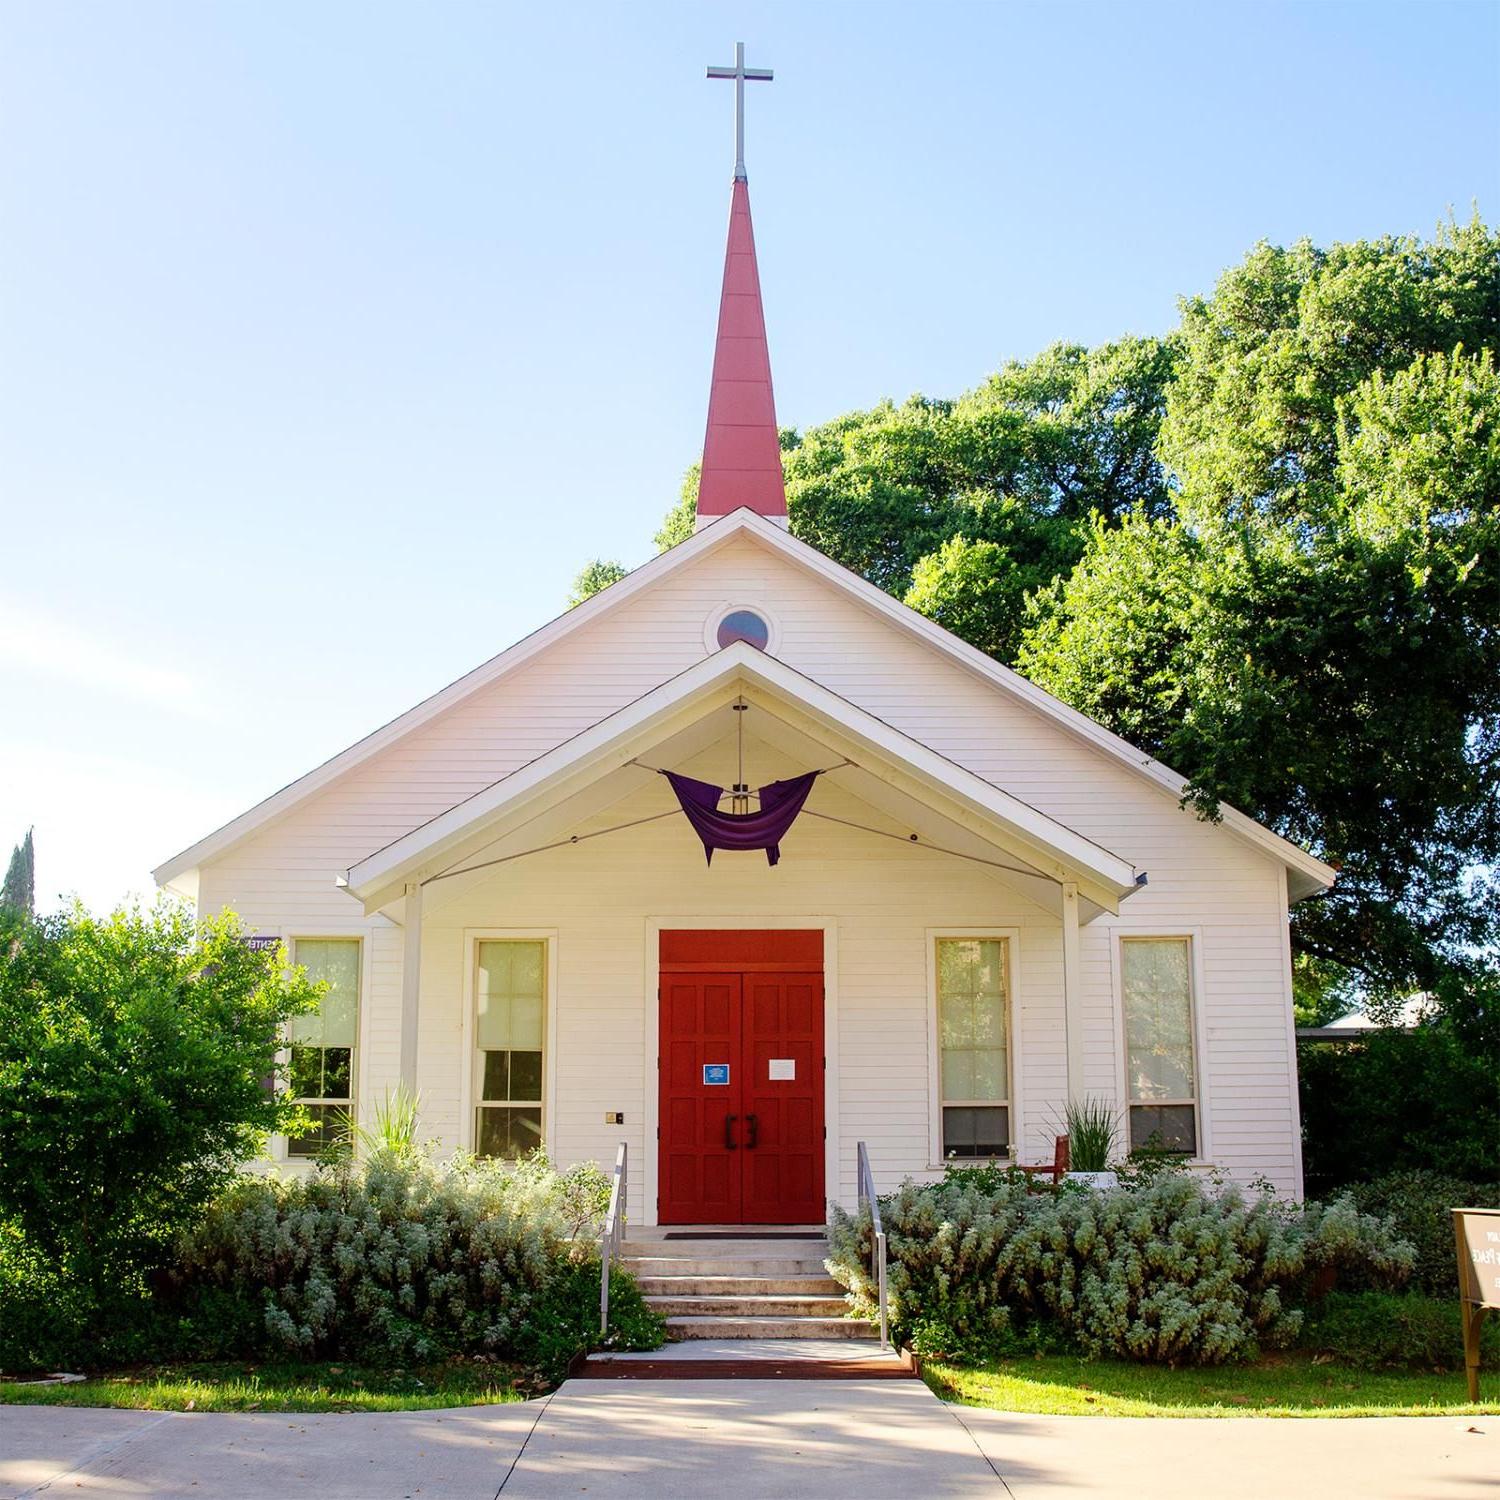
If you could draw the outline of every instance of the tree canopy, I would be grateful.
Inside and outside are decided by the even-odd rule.
[[[605,560],[596,558],[582,568],[575,579],[567,601],[568,607],[572,608],[623,578],[628,570],[617,561]]]
[[[1500,261],[1496,237],[1476,221],[1423,242],[1393,239],[1320,249],[1260,247],[1222,278],[1212,297],[1184,304],[1183,351],[1157,446],[1171,474],[1173,510],[1156,518],[1137,511],[1116,527],[1097,520],[1078,566],[1032,598],[1020,670],[1185,773],[1198,810],[1211,817],[1222,798],[1341,867],[1335,890],[1294,910],[1296,945],[1326,976],[1353,975],[1368,996],[1476,985],[1500,935],[1500,902],[1487,871],[1500,855],[1500,388],[1493,357],[1500,338]]]
[[[287,970],[285,952],[251,948],[232,914],[195,923],[185,909],[164,905],[93,919],[80,909],[34,919],[0,908],[0,1262],[18,1233],[28,1254],[53,1271],[64,1288],[89,1287],[99,1305],[133,1285],[168,1253],[173,1240],[263,1144],[265,1135],[297,1120],[277,1059],[287,1020],[316,1006],[320,991],[300,969]]]
[[[781,435],[791,531],[1171,765],[1188,779],[1188,801],[1206,818],[1230,802],[1342,868],[1335,891],[1294,909],[1299,980],[1314,992],[1358,989],[1367,1001],[1429,988],[1458,1010],[1465,994],[1493,1028],[1500,897],[1489,871],[1500,859],[1500,301],[1500,238],[1477,217],[1422,237],[1255,248],[1206,295],[1183,301],[1180,326],[1164,338],[1127,338],[1092,349],[1059,343],[952,400],[915,396]],[[656,539],[665,548],[692,532],[694,469]]]

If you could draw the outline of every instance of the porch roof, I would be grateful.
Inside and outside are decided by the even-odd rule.
[[[371,912],[401,901],[407,887],[452,872],[481,851],[589,790],[712,712],[743,696],[853,763],[863,777],[925,805],[953,825],[1015,855],[1048,881],[1076,883],[1080,899],[1112,913],[1141,881],[1132,863],[941,755],[774,658],[738,642],[708,658],[352,866],[339,883]]]

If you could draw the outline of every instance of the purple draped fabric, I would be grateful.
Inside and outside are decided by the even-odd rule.
[[[716,848],[737,851],[764,849],[772,866],[779,862],[779,842],[799,814],[820,772],[816,771],[763,786],[759,792],[759,811],[752,813],[738,814],[719,811],[718,805],[723,793],[723,788],[670,771],[664,771],[685,813],[703,843],[709,864]]]

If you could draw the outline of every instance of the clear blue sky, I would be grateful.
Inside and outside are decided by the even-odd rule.
[[[748,91],[748,160],[781,421],[805,426],[888,395],[959,393],[1004,361],[1060,339],[1090,341],[1171,327],[1178,295],[1203,291],[1254,243],[1429,231],[1446,212],[1495,214],[1500,154],[1500,10],[1486,3],[580,4],[3,0],[0,25],[0,855],[34,821],[43,901],[71,888],[97,906],[147,888],[149,867],[557,613],[579,564],[596,553],[638,563],[701,442],[732,157],[732,86],[703,79],[740,38],[777,81]]]

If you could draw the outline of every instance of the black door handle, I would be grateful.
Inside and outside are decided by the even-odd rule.
[[[724,1143],[727,1150],[737,1149],[737,1144],[733,1136],[733,1124],[739,1117],[734,1114],[727,1114],[725,1120],[725,1138]]]
[[[758,1132],[758,1120],[756,1114],[750,1113],[746,1117],[749,1133],[747,1144],[747,1149],[753,1149],[757,1146]]]

